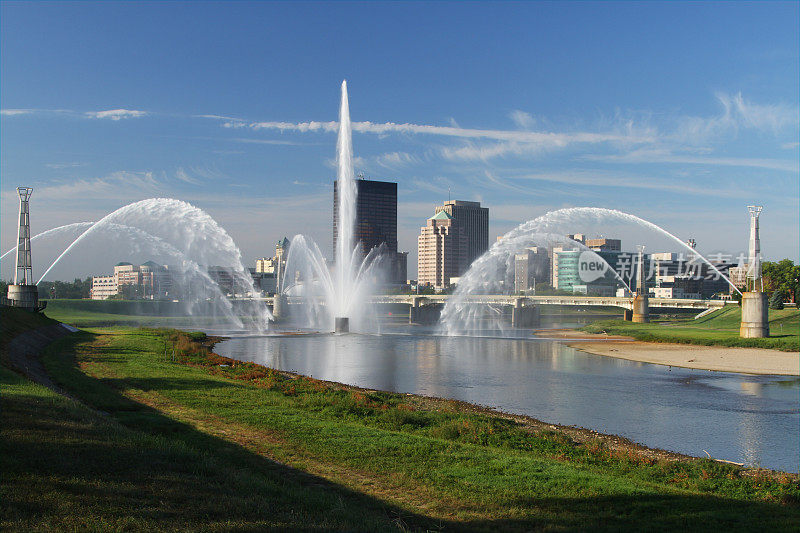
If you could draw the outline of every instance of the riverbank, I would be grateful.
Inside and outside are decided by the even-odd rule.
[[[539,330],[535,332],[538,337],[561,340],[571,347],[591,354],[647,363],[686,368],[763,375],[777,375],[796,376],[800,375],[800,354],[793,352],[756,348],[677,344],[661,342],[642,342],[623,335],[611,335],[571,329],[557,329],[553,330]]]
[[[217,356],[202,336],[163,330],[109,330],[95,333],[79,332],[56,342],[43,352],[42,362],[51,379],[82,402],[78,404],[3,369],[3,527],[11,529],[215,529],[292,528],[352,530],[458,530],[603,529],[612,530],[671,529],[683,526],[748,530],[756,523],[778,530],[790,530],[800,516],[798,475],[733,466],[644,448],[617,438],[501,414],[458,402],[354,388],[315,380]]]
[[[675,318],[665,319],[653,318],[650,324],[634,323],[621,320],[605,320],[595,322],[583,328],[585,332],[631,337],[639,341],[654,343],[689,344],[703,346],[714,346],[769,349],[796,353],[800,352],[800,309],[769,310],[770,337],[742,339],[738,334],[741,320],[741,309],[737,306],[729,306],[699,318]]]
[[[637,341],[613,340],[605,341],[602,336],[596,335],[601,341],[586,341],[592,337],[576,337],[576,342],[568,342],[569,346],[582,351],[597,355],[612,357],[634,361],[686,368],[763,375],[775,375],[796,376],[800,375],[800,358],[797,353],[766,349],[753,348],[724,347],[644,342]]]

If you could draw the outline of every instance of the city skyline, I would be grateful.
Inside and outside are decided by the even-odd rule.
[[[209,212],[235,238],[249,267],[283,235],[310,234],[329,257],[329,248],[338,83],[345,77],[350,83],[356,169],[370,179],[398,182],[398,249],[409,251],[409,278],[416,267],[416,236],[434,207],[448,198],[480,202],[491,209],[489,240],[553,208],[588,205],[620,209],[657,223],[684,239],[695,238],[702,253],[747,251],[747,204],[765,205],[761,238],[766,259],[798,258],[798,44],[796,4],[728,5],[596,5],[461,6],[459,20],[447,21],[442,6],[376,6],[356,12],[351,5],[250,5],[224,10],[214,5],[31,5],[3,2],[1,99],[2,251],[13,247],[18,185],[32,186],[31,223],[33,233],[71,222],[94,220],[131,201],[161,195],[186,200]],[[481,32],[482,17],[509,28],[503,36]],[[33,246],[36,274],[55,252]],[[71,279],[79,264],[53,270],[53,279]],[[196,21],[171,33],[169,21],[181,18]],[[142,35],[148,43],[129,50],[124,45]],[[403,30],[425,19],[416,38]],[[303,37],[289,33],[300,22],[308,24]],[[339,35],[346,20],[354,34]],[[594,228],[576,227],[569,230],[592,233]],[[302,58],[313,55],[313,70]],[[596,234],[618,234],[600,227]],[[267,22],[271,32],[257,31]],[[28,46],[35,34],[38,47]]]

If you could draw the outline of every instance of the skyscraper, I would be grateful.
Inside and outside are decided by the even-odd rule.
[[[362,253],[366,254],[373,248],[385,243],[388,252],[397,252],[397,183],[359,179],[355,181],[357,191],[356,204],[356,216],[354,232],[354,241],[361,244]],[[333,249],[336,250],[338,235],[338,179],[334,184],[333,211]]]
[[[432,285],[439,289],[451,285],[451,278],[459,276],[465,269],[467,241],[461,227],[450,214],[442,210],[427,220],[427,225],[421,228],[421,233],[418,239],[418,283],[424,285]]]
[[[390,260],[390,281],[405,283],[407,253],[397,253],[397,183],[358,179],[355,182],[357,194],[356,199],[356,215],[354,225],[354,241],[360,243],[362,255],[366,255],[369,251],[378,246],[385,245],[385,253]],[[333,214],[333,249],[336,249],[338,237],[338,181],[334,181]]]
[[[471,264],[475,260],[488,250],[489,221],[489,209],[480,206],[480,202],[453,200],[448,200],[441,206],[435,208],[436,213],[443,211],[450,215],[461,228],[461,232],[466,239],[466,247],[463,268],[455,275],[461,275]]]

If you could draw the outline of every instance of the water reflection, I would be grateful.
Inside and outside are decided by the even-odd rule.
[[[557,342],[529,338],[519,339],[432,336],[407,330],[403,335],[307,335],[233,338],[216,346],[220,354],[318,378],[370,388],[450,398],[493,407],[557,423],[585,427],[622,436],[650,446],[701,456],[707,452],[717,458],[797,472],[800,416],[798,412],[799,380],[775,376],[754,376],[667,367],[585,354]]]

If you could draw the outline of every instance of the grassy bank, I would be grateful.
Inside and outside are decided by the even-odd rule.
[[[769,310],[770,337],[759,339],[743,339],[739,337],[739,328],[741,320],[741,309],[732,305],[698,319],[689,318],[663,319],[654,319],[650,324],[640,324],[618,320],[605,320],[596,322],[582,329],[588,332],[630,336],[641,341],[741,347],[754,347],[774,349],[785,351],[800,351],[800,311],[796,309]]]
[[[342,387],[221,358],[184,333],[138,330],[99,334],[81,333],[59,341],[43,357],[50,376],[90,407],[108,414],[104,416],[47,392],[7,372],[3,372],[3,442],[9,453],[3,453],[4,526],[27,530],[59,524],[64,528],[231,529],[293,526],[353,530],[411,529],[458,530],[601,529],[751,529],[753,523],[778,530],[791,529],[800,517],[797,476],[759,473],[707,460],[678,460],[611,446],[598,438],[577,442],[562,432],[464,408],[458,403]]]

